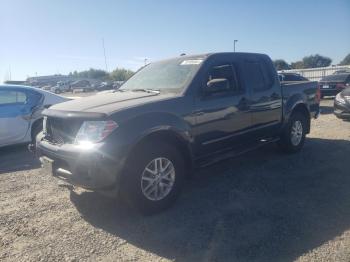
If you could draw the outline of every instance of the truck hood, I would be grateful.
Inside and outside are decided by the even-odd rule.
[[[52,106],[49,110],[55,110],[75,112],[91,112],[107,114],[117,111],[121,109],[159,100],[174,96],[174,94],[170,94],[150,93],[139,91],[135,92],[129,91],[123,92],[111,92],[98,94],[91,96],[69,101]]]

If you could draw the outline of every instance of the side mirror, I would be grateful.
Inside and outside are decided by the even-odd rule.
[[[225,78],[216,78],[218,79],[213,79],[207,82],[206,94],[207,93],[216,93],[225,91],[229,90],[229,83],[227,79]]]

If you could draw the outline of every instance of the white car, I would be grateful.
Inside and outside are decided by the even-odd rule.
[[[41,113],[43,109],[50,107],[51,105],[70,100],[70,99],[48,92],[44,90],[26,86],[12,85],[0,85],[0,147],[15,144],[24,143],[28,143],[35,140],[36,135],[42,130],[42,117]]]

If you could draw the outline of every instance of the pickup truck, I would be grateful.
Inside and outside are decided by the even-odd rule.
[[[286,152],[298,152],[303,146],[306,134],[310,132],[310,119],[319,115],[320,94],[316,82],[301,82],[281,86],[276,71],[270,58],[263,54],[239,53],[213,53],[193,56],[184,56],[152,63],[144,67],[118,89],[112,92],[88,97],[53,106],[42,113],[45,114],[43,132],[38,135],[36,147],[44,168],[50,170],[55,177],[62,179],[70,184],[97,191],[116,195],[120,195],[140,211],[148,214],[157,212],[169,206],[175,201],[186,178],[191,175],[193,168],[203,167],[218,161],[235,156],[269,143],[276,142]]]

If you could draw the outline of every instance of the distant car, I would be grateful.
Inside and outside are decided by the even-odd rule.
[[[310,80],[304,77],[299,74],[295,73],[280,73],[278,74],[280,82],[286,82],[303,81],[308,81]]]
[[[110,82],[101,82],[103,83],[99,83],[101,84],[95,88],[96,90],[100,91],[109,90],[113,89],[113,84]]]
[[[51,92],[58,94],[65,92],[71,91],[71,87],[69,83],[61,81],[59,81],[56,86],[51,87]]]
[[[72,90],[76,90],[79,89],[83,91],[92,91],[93,89],[92,85],[91,85],[90,81],[86,80],[80,80],[73,82],[71,85]]]
[[[350,72],[344,71],[338,71],[331,75],[327,76],[323,78],[319,81],[319,85],[321,93],[321,97],[328,96],[335,96],[346,88],[350,86]]]
[[[338,118],[342,119],[346,119],[350,120],[350,87],[345,89],[342,92],[338,93],[334,101],[334,113]]]
[[[52,105],[69,100],[68,98],[65,98],[43,90],[31,87],[16,85],[0,85],[0,147],[20,143],[27,143],[35,140],[36,135],[42,130],[42,117],[41,113],[43,109],[50,107]]]

